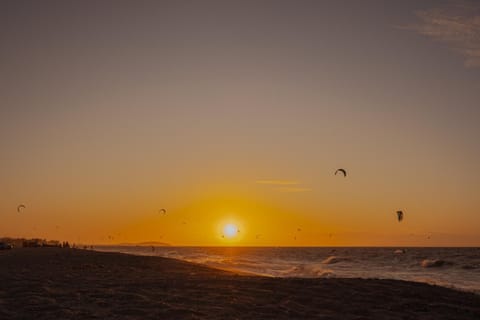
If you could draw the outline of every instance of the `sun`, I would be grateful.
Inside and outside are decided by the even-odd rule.
[[[223,236],[227,238],[232,238],[236,236],[240,231],[236,225],[231,223],[227,224],[226,224],[223,229]]]

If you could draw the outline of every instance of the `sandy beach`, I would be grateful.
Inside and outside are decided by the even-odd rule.
[[[54,248],[19,248],[0,252],[0,319],[322,319],[480,319],[480,296],[473,294],[425,284],[391,280],[269,278],[235,274],[181,261],[165,258],[136,256],[114,253],[105,253],[85,250]]]

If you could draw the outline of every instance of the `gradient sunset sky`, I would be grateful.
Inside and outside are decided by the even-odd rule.
[[[49,238],[88,243],[159,241],[177,245],[307,245],[480,246],[480,2],[461,1],[329,1],[0,1],[0,236]],[[241,231],[230,240],[221,236],[227,223],[234,223]],[[333,175],[337,167],[348,170],[347,178]],[[404,210],[405,220],[397,222],[395,211]],[[17,213],[19,203],[27,207]]]

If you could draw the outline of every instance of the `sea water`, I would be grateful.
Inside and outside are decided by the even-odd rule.
[[[422,282],[473,292],[480,294],[480,248],[427,248],[355,247],[178,247],[116,246],[96,246],[98,251],[111,251],[131,254],[167,257],[203,264],[215,268],[259,275],[277,277],[332,278],[336,277],[393,279]]]

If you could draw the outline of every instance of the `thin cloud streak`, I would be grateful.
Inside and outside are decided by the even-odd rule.
[[[432,38],[433,40],[445,43],[452,49],[465,57],[464,65],[467,67],[480,67],[480,3],[465,2],[459,3],[451,3],[445,7],[432,9],[421,11],[417,11],[415,14],[422,22],[404,27],[404,29],[412,30],[422,35]]]
[[[300,183],[301,182],[290,180],[258,180],[257,179],[256,184],[273,185],[299,185]]]
[[[295,193],[308,192],[313,190],[311,188],[299,187],[284,187],[282,188],[278,188],[277,190],[281,192],[291,193]]]

